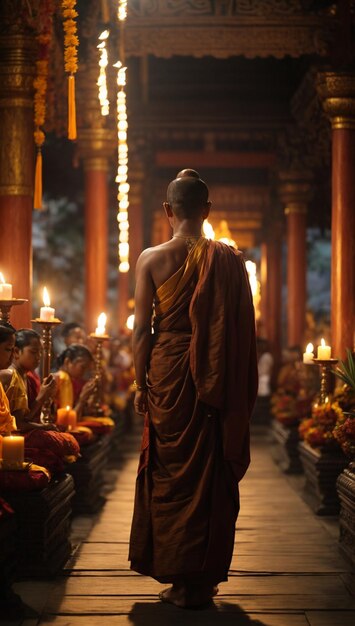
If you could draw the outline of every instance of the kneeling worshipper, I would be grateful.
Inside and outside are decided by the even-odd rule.
[[[81,344],[72,344],[65,349],[57,358],[59,369],[55,376],[58,384],[56,398],[57,407],[62,408],[69,407],[74,408],[77,413],[79,420],[82,415],[86,404],[93,393],[95,388],[95,383],[94,379],[87,381],[85,377],[93,367],[93,358],[92,354],[88,348]]]
[[[9,369],[0,372],[0,379],[3,385],[10,404],[12,414],[16,420],[17,429],[23,433],[35,429],[40,429],[45,430],[52,429],[56,430],[56,427],[51,424],[47,425],[39,423],[38,419],[34,421],[36,417],[38,418],[42,407],[45,401],[54,397],[56,389],[56,383],[54,377],[51,375],[46,378],[40,386],[35,400],[29,409],[27,377],[30,372],[34,372],[39,367],[42,350],[42,344],[40,336],[37,332],[31,329],[21,329],[16,331],[15,340],[15,345],[12,363]]]
[[[164,209],[174,232],[170,241],[144,251],[137,262],[133,345],[136,381],[135,409],[145,418],[132,524],[129,557],[133,570],[173,586],[161,592],[160,599],[182,608],[206,606],[218,591],[217,584],[227,580],[234,544],[235,526],[239,510],[238,484],[249,466],[249,421],[258,389],[254,310],[251,291],[242,254],[224,243],[205,239],[202,234],[202,226],[209,213],[208,187],[194,170],[187,170],[169,184]],[[153,334],[150,322],[154,311]]]
[[[8,434],[15,431],[24,436],[25,454],[26,459],[46,468],[51,472],[59,472],[63,471],[65,463],[75,461],[79,455],[80,449],[76,440],[68,433],[57,432],[57,427],[52,424],[42,424],[31,421],[31,413],[28,407],[27,390],[25,381],[26,369],[34,365],[37,361],[37,356],[25,351],[25,348],[30,346],[34,353],[40,347],[39,336],[30,329],[19,330],[19,347],[16,347],[16,340],[15,329],[4,322],[0,322],[0,344],[8,357],[6,364],[7,369],[0,370],[0,381],[4,380],[4,385],[0,382],[0,389],[3,396],[3,412],[1,432]],[[42,396],[39,401],[38,405],[43,404],[44,400],[55,392],[55,382],[51,379],[42,386]],[[1,337],[7,341],[1,342]]]
[[[79,427],[84,427],[88,428],[96,435],[103,434],[112,430],[114,426],[113,420],[109,417],[98,417],[92,414],[91,401],[96,389],[96,383],[95,379],[86,380],[86,377],[92,369],[94,361],[92,354],[89,349],[81,344],[72,344],[64,350],[58,358],[59,371],[55,374],[58,384],[56,399],[57,408],[74,408],[77,414]]]

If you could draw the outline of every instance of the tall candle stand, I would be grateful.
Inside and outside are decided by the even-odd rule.
[[[43,347],[41,368],[42,370],[42,380],[49,376],[51,367],[52,347],[52,328],[61,324],[61,320],[54,318],[49,321],[45,321],[40,318],[35,318],[32,322],[37,324],[41,327]],[[43,405],[40,419],[43,424],[48,424],[52,422],[51,415],[51,400],[47,399]]]
[[[320,374],[321,378],[320,383],[320,391],[319,398],[321,405],[326,403],[333,388],[333,380],[331,375],[332,367],[338,363],[338,359],[323,359],[313,358],[314,363],[318,364],[320,368]]]
[[[13,306],[16,306],[21,305],[28,301],[29,300],[25,299],[11,298],[13,299],[4,300],[0,300],[0,320],[10,323],[10,312]]]
[[[93,408],[93,412],[95,416],[99,417],[104,415],[104,412],[102,408],[103,393],[102,386],[103,373],[102,362],[102,350],[103,342],[110,339],[109,335],[106,334],[102,335],[98,335],[94,333],[90,333],[90,337],[95,343],[95,352],[94,356],[95,368],[95,386]]]

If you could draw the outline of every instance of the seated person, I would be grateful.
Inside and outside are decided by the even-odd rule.
[[[24,433],[36,429],[48,430],[52,429],[56,430],[56,426],[49,424],[41,424],[34,420],[39,416],[41,409],[45,401],[54,397],[56,388],[56,383],[53,375],[48,376],[40,386],[38,393],[31,408],[29,409],[27,383],[27,374],[34,371],[39,366],[42,349],[41,339],[39,334],[35,331],[31,329],[21,329],[16,331],[12,365],[7,369],[0,372],[0,379],[6,392],[7,397],[9,401],[11,413],[15,417],[18,430]]]
[[[0,321],[0,370],[5,370],[11,365],[15,344],[15,329],[9,324],[3,321]],[[0,435],[9,434],[11,431],[16,430],[16,424],[15,420],[11,414],[8,400],[0,379]]]
[[[94,378],[86,382],[84,376],[89,372],[93,365],[93,356],[86,346],[79,344],[73,344],[65,349],[58,358],[59,371],[55,375],[58,382],[56,400],[57,404],[57,408],[64,408],[68,406],[75,409],[79,419],[83,413],[83,410],[90,397],[93,393],[95,388],[95,383]]]
[[[75,322],[71,322],[63,325],[61,332],[57,333],[55,332],[53,336],[54,353],[57,355],[61,354],[66,348],[73,344],[81,344],[85,345],[87,337],[84,329],[79,323]]]

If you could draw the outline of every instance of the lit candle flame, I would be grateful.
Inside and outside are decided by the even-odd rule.
[[[46,287],[44,287],[43,290],[43,302],[45,307],[50,307],[50,297],[48,291]]]
[[[321,346],[324,347],[326,346],[326,343],[323,337],[321,340]]]
[[[104,335],[106,331],[105,327],[106,325],[107,317],[105,313],[103,312],[99,315],[97,323],[98,325],[95,332],[96,335]]]
[[[308,343],[306,349],[306,353],[310,353],[309,354],[313,353],[314,349],[314,347],[312,343]]]
[[[0,271],[0,282],[3,284],[5,284],[5,280],[3,275]]]

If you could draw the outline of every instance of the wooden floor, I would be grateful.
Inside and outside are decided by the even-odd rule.
[[[127,555],[137,458],[138,437],[131,437],[126,444],[125,460],[120,470],[112,473],[116,480],[102,513],[94,519],[82,517],[76,522],[74,540],[84,539],[66,568],[65,575],[53,581],[23,582],[14,586],[29,606],[29,617],[18,623],[28,626],[42,625],[65,626],[177,626],[215,626],[350,626],[355,624],[355,581],[349,565],[338,552],[336,520],[326,521],[313,515],[285,476],[281,474],[271,459],[266,438],[259,434],[254,436],[252,465],[241,486],[241,511],[237,526],[236,541],[229,581],[220,585],[220,592],[213,607],[203,611],[186,611],[161,603],[156,596],[163,587],[153,580],[135,574],[128,569]]]

